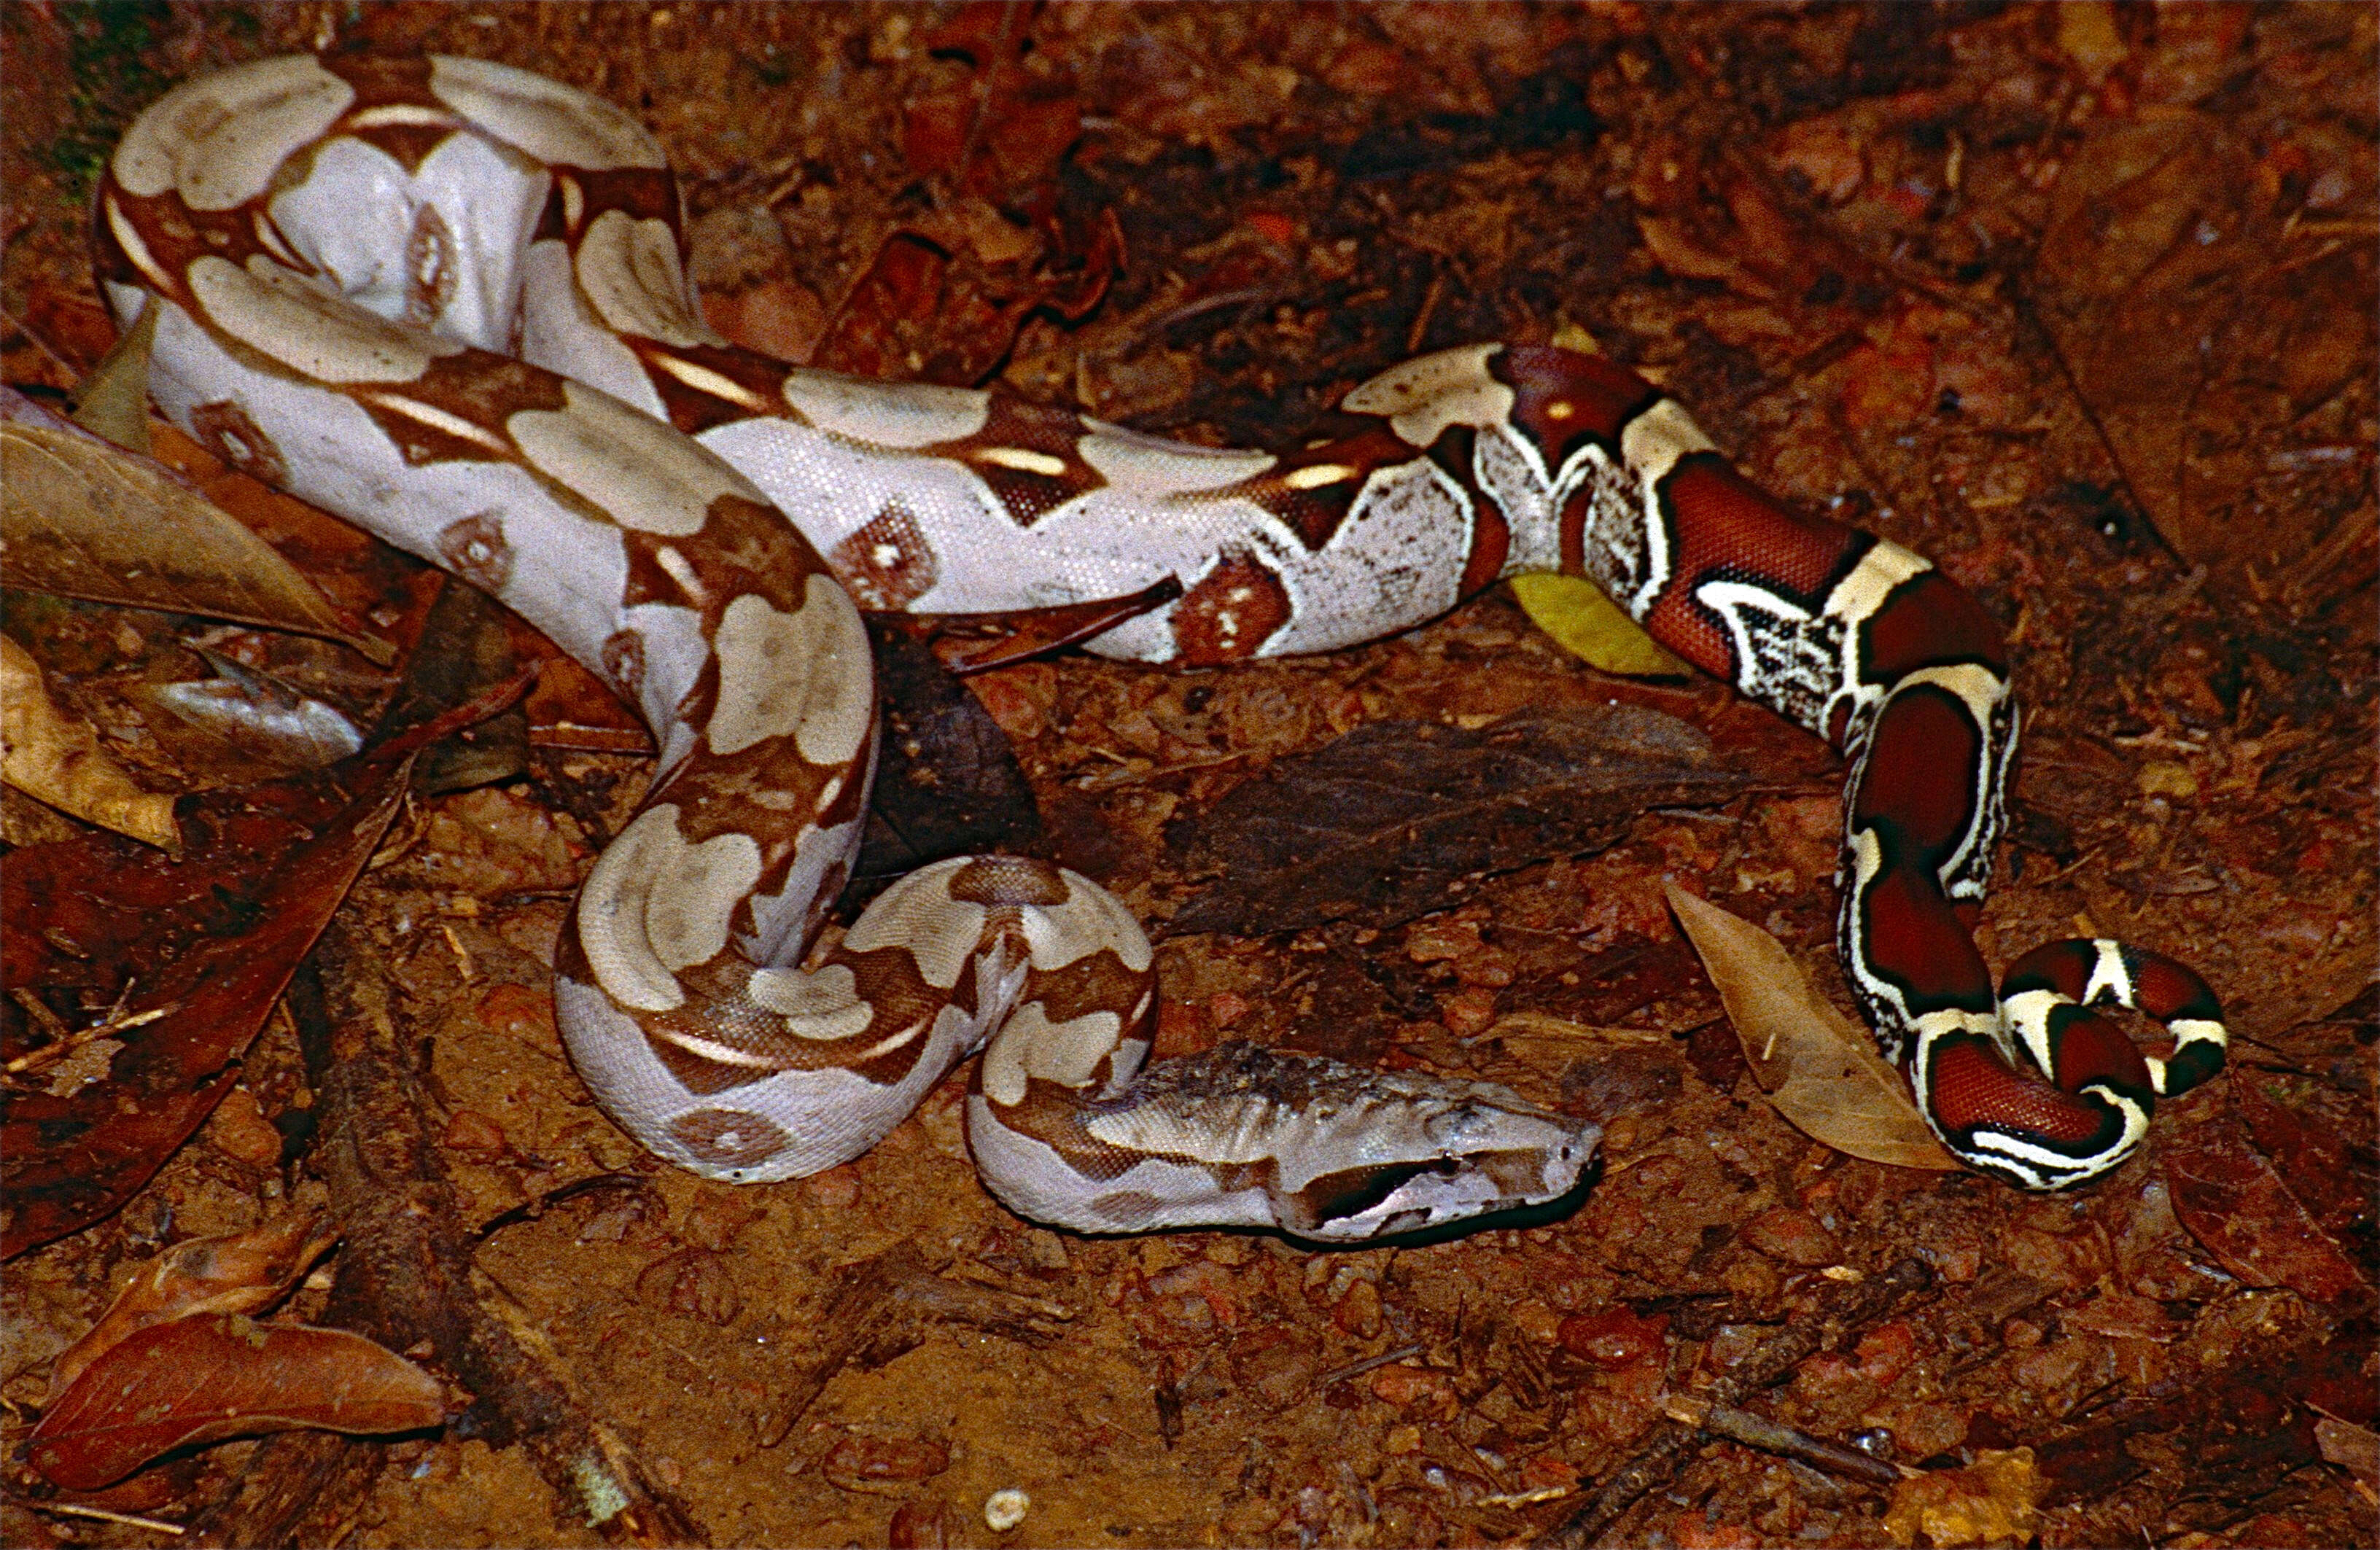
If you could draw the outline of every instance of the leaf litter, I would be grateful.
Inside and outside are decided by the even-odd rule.
[[[285,1298],[301,1276],[335,1241],[336,1233],[324,1230],[321,1214],[303,1210],[285,1214],[248,1231],[185,1241],[148,1263],[118,1293],[96,1325],[54,1362],[49,1379],[52,1401],[73,1387],[80,1374],[110,1348],[152,1325],[209,1314],[261,1313]]]
[[[2133,120],[2221,112],[2271,223],[2262,290],[2216,273],[2217,298],[2267,295],[2301,274],[2309,297],[2223,312],[2221,338],[2171,385],[2208,414],[2321,390],[2289,330],[2356,291],[2371,22],[2353,7],[974,11],[957,40],[892,17],[796,7],[470,13],[377,7],[337,22],[335,45],[462,51],[589,83],[653,123],[685,165],[698,237],[729,214],[789,239],[775,265],[708,298],[729,317],[853,317],[844,333],[896,369],[968,363],[1047,242],[1026,199],[1011,210],[1004,176],[1053,167],[1062,221],[1113,212],[1130,256],[1078,330],[1044,309],[1013,321],[1008,381],[1048,400],[1209,441],[1287,435],[1316,424],[1336,394],[1413,350],[1585,321],[1618,357],[1658,376],[1764,481],[1923,549],[2016,629],[2030,760],[2014,798],[2022,836],[2053,808],[2065,855],[2019,849],[1986,924],[2005,949],[2092,926],[2198,960],[2267,1058],[2335,1094],[2369,1099],[2353,1020],[2321,1021],[2370,981],[2370,393],[2350,374],[2232,499],[2241,448],[2265,432],[2215,426],[2183,449],[2178,488],[2250,535],[2288,529],[2285,568],[2213,563],[2193,584],[2162,549],[2155,460],[2091,426],[2097,378],[2066,375],[2071,273],[2027,269],[2062,176]],[[610,1432],[675,1480],[711,1538],[752,1544],[918,1538],[1031,1483],[1025,1530],[1055,1541],[1564,1539],[1581,1506],[1633,1479],[1661,1487],[1617,1502],[1609,1533],[1683,1544],[1879,1532],[1858,1483],[1769,1467],[1692,1433],[1664,1452],[1659,1396],[1670,1383],[1755,1370],[1764,1382],[1734,1400],[1833,1439],[1884,1433],[1929,1471],[2034,1447],[2044,1542],[2358,1543],[2372,1536],[2345,1471],[2322,1464],[2306,1407],[2370,1425],[2369,1399],[2329,1374],[2369,1348],[2352,1290],[2335,1304],[2244,1286],[2178,1217],[2155,1150],[2212,1110],[2169,1105],[2140,1169],[2073,1199],[2036,1202],[1814,1146],[1716,1058],[1709,993],[1659,911],[1665,878],[1815,944],[1831,918],[1828,786],[1640,818],[1608,849],[1485,876],[1459,894],[1485,951],[1416,966],[1361,919],[1238,941],[1211,935],[1168,941],[1162,1048],[1262,1027],[1294,1034],[1318,963],[1343,976],[1414,978],[1364,1035],[1391,1061],[1493,1061],[1498,1018],[1628,1026],[1565,1055],[1560,1031],[1524,1024],[1527,1071],[1549,1101],[1617,1103],[1606,1123],[1611,1169],[1576,1214],[1454,1243],[1345,1256],[1289,1256],[1225,1234],[1109,1244],[1038,1233],[982,1200],[956,1120],[962,1080],[880,1149],[830,1176],[766,1193],[649,1180],[635,1210],[567,1182],[634,1170],[552,1042],[540,955],[562,908],[553,866],[455,866],[416,849],[367,879],[356,916],[443,1092],[476,1117],[432,1148],[455,1179],[463,1217],[518,1220],[479,1252],[582,1383]],[[1318,663],[1178,677],[1085,661],[1018,670],[985,696],[1062,834],[1092,834],[1145,916],[1181,896],[1161,832],[1281,759],[1367,721],[1472,726],[1519,707],[1636,694],[1560,661],[1498,597],[1409,639]],[[866,1355],[801,1402],[771,1359],[835,1322],[834,1271],[902,1240],[951,1247],[950,1272],[1064,1302],[1077,1316],[1053,1343],[937,1338]],[[133,1211],[19,1260],[9,1338],[36,1343],[34,1373],[98,1312],[98,1256],[249,1225],[261,1200],[220,1124],[186,1146]],[[406,1445],[352,1521],[336,1513],[309,1533],[364,1544],[585,1542],[589,1532],[504,1452]],[[584,860],[643,769],[601,750],[534,748],[527,781],[471,805],[474,845]],[[21,206],[35,224],[11,242],[10,325],[78,339],[87,287],[78,197]],[[249,1049],[249,1124],[302,1139],[308,1091],[286,1034],[271,1027]],[[1932,1304],[1861,1303],[1777,1369],[1764,1331],[1795,1331],[1919,1253],[1937,1272]],[[223,13],[176,17],[175,59],[311,46],[309,17],[236,37]],[[61,69],[12,72],[11,151],[69,120]],[[1700,683],[1657,700],[1731,748],[1765,723]],[[1625,1311],[1657,1334],[1597,1365],[1560,1338],[1569,1321]],[[880,1493],[844,1490],[822,1463],[949,1457]],[[940,252],[881,327],[856,280]],[[2322,1165],[2265,1115],[2240,1144],[2291,1171]],[[225,1490],[218,1453],[164,1477],[193,1504]],[[2363,1229],[2339,1199],[2299,1203],[2350,1246]],[[50,13],[11,15],[11,42],[38,65]],[[937,340],[923,280],[981,337]],[[908,105],[945,188],[905,163]],[[836,110],[781,111],[790,82]]]

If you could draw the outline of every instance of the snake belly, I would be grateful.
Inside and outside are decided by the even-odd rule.
[[[2155,1098],[2211,1075],[2226,1038],[2213,994],[2181,964],[2113,942],[2056,942],[2022,959],[1997,992],[1964,921],[1987,885],[2017,726],[2001,634],[1978,604],[1911,551],[1782,505],[1734,471],[1680,405],[1610,361],[1554,348],[1481,344],[1406,361],[1345,395],[1350,434],[1284,454],[1188,446],[988,391],[851,380],[735,347],[706,326],[684,272],[680,195],[657,141],[620,108],[544,78],[477,59],[285,56],[187,81],[143,113],[115,152],[98,195],[99,274],[120,319],[159,308],[151,391],[165,413],[221,456],[492,592],[638,707],[662,752],[649,796],[590,871],[557,946],[555,1004],[571,1059],[607,1113],[655,1154],[710,1178],[756,1182],[819,1172],[869,1148],[959,1060],[982,1052],[966,1105],[969,1144],[989,1189],[1025,1216],[1087,1231],[1239,1223],[1349,1241],[1558,1198],[1575,1186],[1600,1132],[1495,1087],[1232,1047],[1145,1066],[1156,1005],[1148,940],[1116,899],[1079,875],[1022,857],[957,858],[904,878],[830,946],[812,947],[856,852],[874,760],[876,698],[859,608],[985,613],[1119,598],[1175,577],[1183,595],[1090,643],[1113,656],[1196,666],[1346,646],[1425,623],[1504,575],[1549,570],[1591,577],[1670,648],[1844,750],[1848,763],[1840,949],[1854,995],[1938,1135],[1969,1164],[2032,1189],[2104,1174],[2140,1144]],[[2174,1055],[2153,1062],[2090,1007],[2114,1001],[2167,1022]]]

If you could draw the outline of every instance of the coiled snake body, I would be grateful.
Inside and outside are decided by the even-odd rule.
[[[811,1174],[873,1145],[959,1058],[984,1051],[967,1106],[970,1144],[989,1187],[1026,1216],[1089,1231],[1236,1222],[1355,1240],[1556,1197],[1573,1186],[1599,1132],[1492,1086],[1231,1048],[1143,1068],[1156,1006],[1148,939],[1116,900],[1085,878],[1033,860],[980,856],[933,865],[895,884],[831,951],[803,958],[857,844],[875,748],[869,648],[855,605],[975,613],[1121,597],[1176,576],[1184,595],[1099,637],[1101,653],[1192,665],[1335,648],[1421,624],[1503,575],[1553,569],[1591,576],[1670,648],[1849,754],[1840,943],[1853,991],[1937,1132],[1968,1163],[2035,1189],[2099,1175],[2140,1144],[2153,1100],[2214,1071],[2225,1033],[2206,987],[2175,963],[2110,943],[2060,942],[2021,960],[1998,995],[1960,914],[1986,887],[2016,726],[2000,634],[1983,610],[1920,556],[1875,537],[1790,511],[1733,471],[1679,405],[1609,361],[1556,349],[1482,345],[1410,360],[1346,394],[1357,433],[1284,455],[1180,445],[987,392],[856,381],[735,348],[704,325],[682,271],[679,196],[656,141],[618,108],[538,76],[473,59],[270,59],[185,83],[144,113],[117,149],[98,196],[102,280],[120,317],[160,305],[151,386],[164,412],[232,461],[492,591],[640,708],[662,751],[650,797],[594,866],[558,947],[556,1004],[572,1059],[607,1111],[648,1148],[700,1174],[748,1182]],[[2114,999],[2168,1021],[2177,1050],[2159,1065],[2082,1004]]]

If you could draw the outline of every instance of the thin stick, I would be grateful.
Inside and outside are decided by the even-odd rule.
[[[42,1512],[106,1521],[180,1537],[187,1532],[184,1526],[165,1521],[83,1506],[60,1503],[29,1504]]]
[[[1426,1348],[1421,1343],[1413,1343],[1355,1362],[1323,1375],[1315,1381],[1315,1388],[1319,1389],[1422,1353]]]
[[[1919,1472],[1828,1441],[1793,1427],[1731,1407],[1713,1404],[1694,1396],[1672,1396],[1664,1406],[1669,1418],[1764,1451],[1799,1459],[1829,1471],[1888,1486]]]
[[[7,1061],[2,1069],[10,1076],[59,1060],[74,1050],[101,1039],[115,1036],[164,1018],[180,1009],[180,1001],[126,1016],[115,1016],[83,1029],[74,1031],[57,1042],[30,1050]]]

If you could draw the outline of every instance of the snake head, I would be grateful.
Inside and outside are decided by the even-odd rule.
[[[987,1181],[1014,1210],[1039,1220],[1087,1231],[1140,1231],[1196,1226],[1257,1226],[1322,1242],[1358,1242],[1555,1200],[1574,1188],[1600,1137],[1599,1127],[1550,1112],[1496,1084],[1353,1067],[1327,1059],[1232,1044],[1153,1065],[1121,1096],[1093,1099],[1037,1084],[1024,1104],[994,1107],[978,1092],[970,1114],[970,1140]]]
[[[1297,1236],[1321,1241],[1348,1242],[1412,1232],[1558,1199],[1575,1187],[1600,1138],[1600,1128],[1540,1108],[1497,1084],[1365,1072],[1366,1091],[1360,1104],[1332,1114],[1330,1134],[1306,1144],[1292,1126],[1269,1191],[1280,1228]]]

